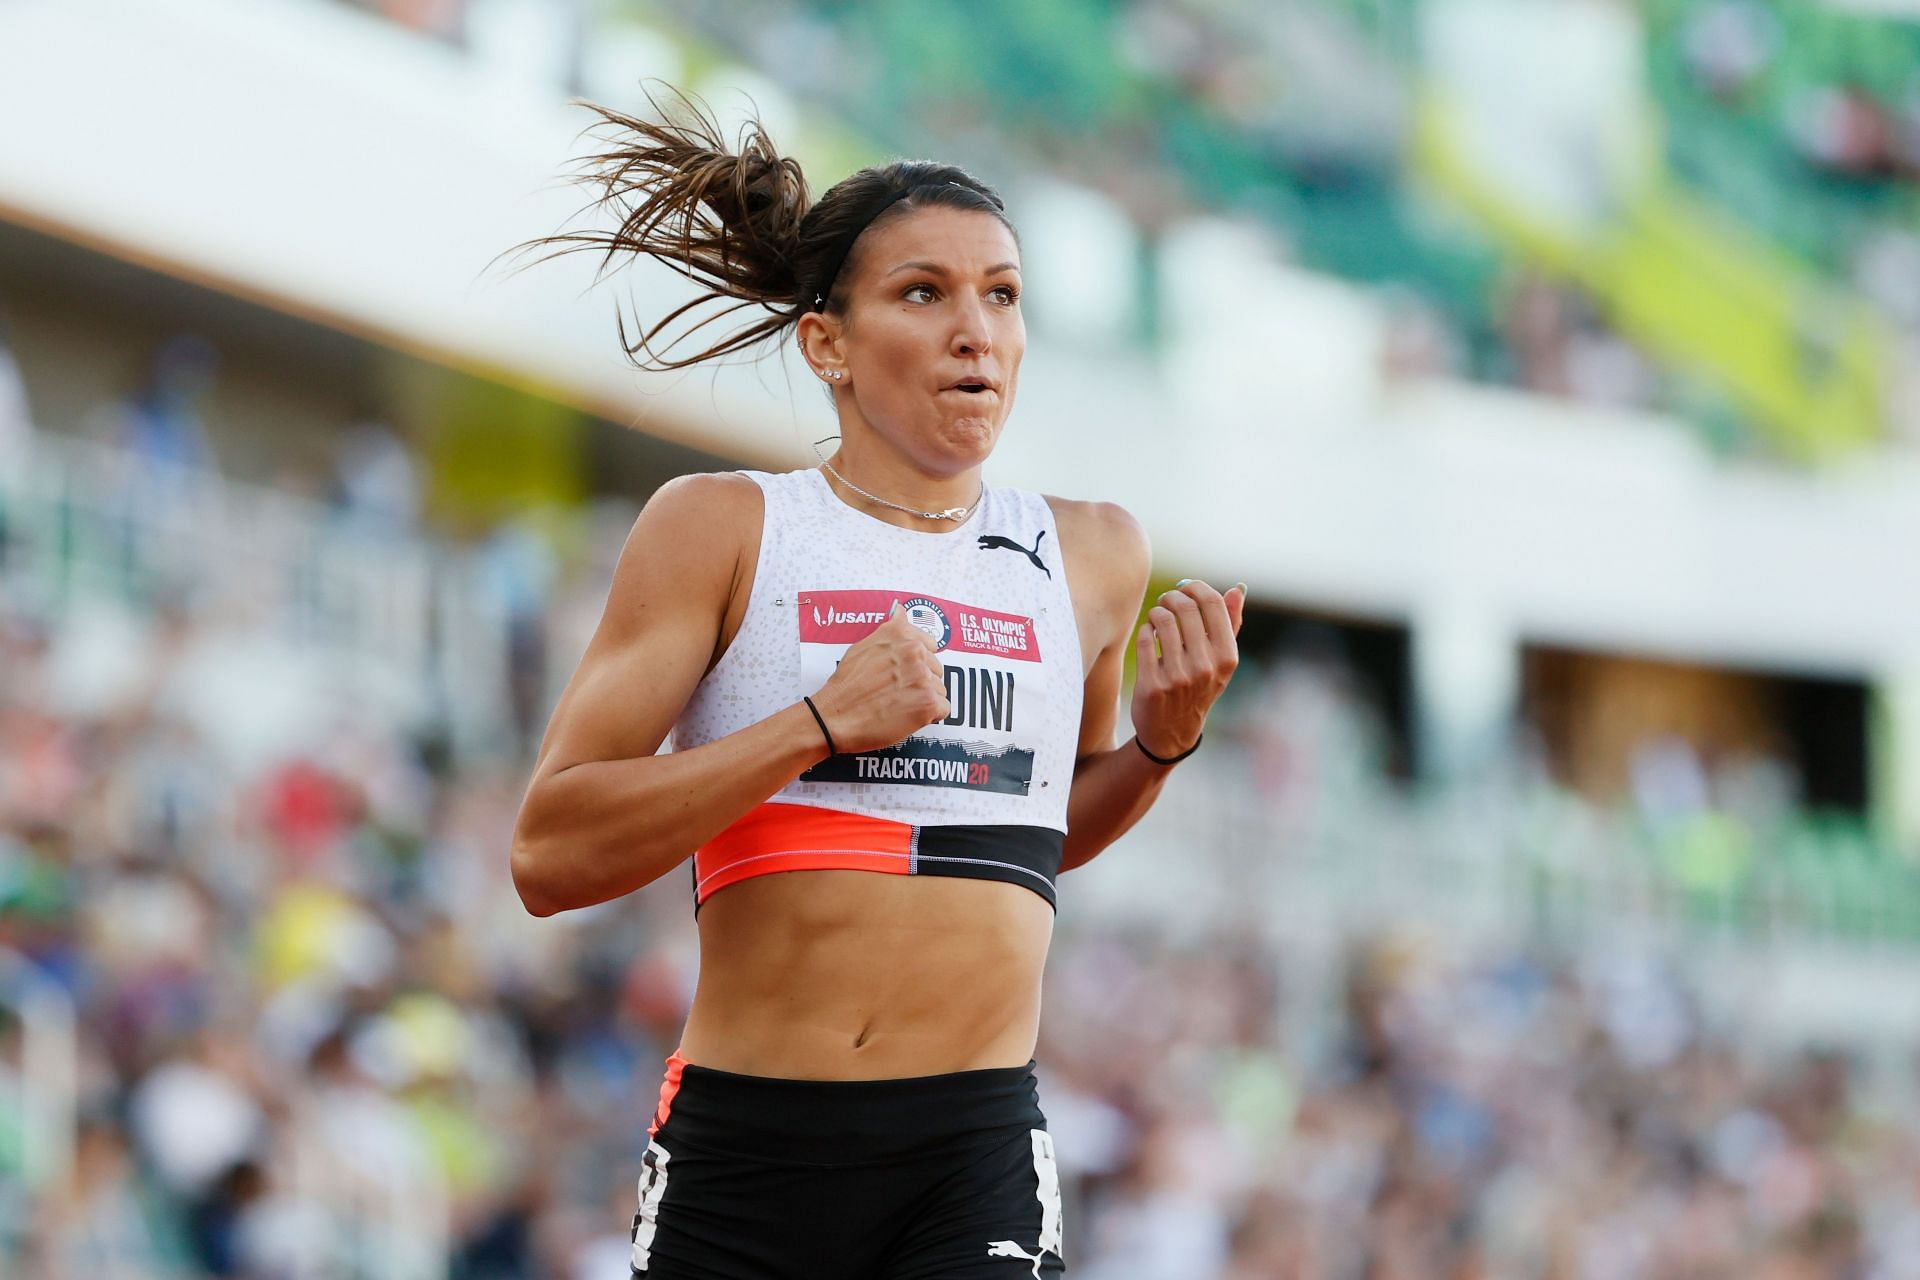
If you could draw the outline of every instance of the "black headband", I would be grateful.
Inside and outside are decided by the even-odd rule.
[[[899,200],[912,194],[910,187],[898,191],[874,208],[846,240],[835,260],[832,269],[827,275],[821,288],[816,292],[812,309],[823,309],[825,299],[830,293],[839,272],[842,268],[853,244],[861,233],[886,209]]]

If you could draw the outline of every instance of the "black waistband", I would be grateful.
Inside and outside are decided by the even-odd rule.
[[[913,871],[917,873],[1000,880],[1029,888],[1057,908],[1055,884],[1063,858],[1065,834],[1055,829],[1028,825],[992,824],[915,825],[913,836]]]
[[[670,1106],[665,1144],[671,1147],[674,1139],[708,1149],[778,1163],[822,1165],[876,1162],[895,1158],[974,1133],[1000,1129],[1044,1127],[1032,1061],[1024,1066],[976,1069],[942,1074],[874,1080],[802,1080],[746,1075],[686,1063]]]

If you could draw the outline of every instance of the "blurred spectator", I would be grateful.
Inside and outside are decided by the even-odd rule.
[[[215,469],[216,461],[199,403],[211,387],[220,365],[219,355],[208,341],[196,335],[183,335],[170,339],[159,348],[138,387],[110,413],[111,441],[125,449],[154,479],[169,479],[168,472],[187,469],[206,471]]]
[[[1731,105],[1743,102],[1752,86],[1767,71],[1779,38],[1779,20],[1767,6],[1755,0],[1716,0],[1695,6],[1683,25],[1682,46],[1690,71],[1711,96]]]
[[[336,449],[332,496],[336,512],[350,525],[376,535],[408,535],[415,530],[420,504],[416,463],[409,447],[383,423],[361,420],[342,434]]]
[[[147,554],[143,544],[151,524],[188,527],[200,516],[195,505],[208,497],[218,465],[200,407],[219,367],[219,357],[210,343],[196,335],[172,337],[159,348],[135,389],[121,399],[94,409],[82,425],[81,434],[108,446],[117,491],[108,504],[118,524],[103,531],[120,564],[130,570]]]
[[[10,343],[10,330],[5,315],[0,313],[0,491],[22,477],[31,457],[34,427],[24,381]],[[0,549],[4,548],[4,511],[0,511]]]
[[[544,724],[547,669],[547,619],[556,570],[555,554],[548,540],[529,517],[503,521],[487,538],[481,549],[483,573],[492,596],[501,603],[506,613],[511,707],[517,739],[522,743],[535,742]]]
[[[1312,627],[1272,664],[1271,670],[1242,683],[1229,710],[1235,731],[1245,750],[1251,785],[1267,802],[1275,818],[1285,824],[1309,821],[1331,806],[1344,807],[1356,802],[1389,768],[1388,730],[1339,652],[1332,632]]]
[[[5,315],[0,312],[0,567],[8,562],[11,541],[18,536],[14,494],[23,492],[28,480],[34,440],[34,427],[20,370],[9,344],[9,331]]]
[[[1646,357],[1609,329],[1587,295],[1529,271],[1519,273],[1504,293],[1500,323],[1511,365],[1508,377],[1521,388],[1538,394],[1620,406],[1647,406],[1655,400],[1658,389],[1656,371]]]
[[[82,1120],[76,1135],[74,1159],[67,1181],[47,1197],[44,1213],[34,1224],[31,1250],[48,1280],[85,1277],[89,1280],[146,1280],[157,1275],[177,1275],[181,1272],[165,1263],[168,1256],[160,1226],[149,1219],[148,1205],[123,1138],[108,1116],[92,1113]]]
[[[1879,180],[1894,177],[1904,165],[1897,152],[1894,122],[1885,106],[1863,87],[1845,84],[1814,86],[1798,92],[1787,104],[1788,135],[1807,163],[1838,176],[1856,179]]]
[[[1869,230],[1856,245],[1852,268],[1852,283],[1866,295],[1882,305],[1891,317],[1911,333],[1920,334],[1920,231],[1910,226],[1888,225]]]
[[[129,1101],[130,1131],[168,1191],[186,1202],[209,1193],[234,1165],[263,1151],[267,1118],[254,1093],[252,1055],[243,1043],[204,1029],[189,1028],[190,1046],[149,1071],[132,1089]]]

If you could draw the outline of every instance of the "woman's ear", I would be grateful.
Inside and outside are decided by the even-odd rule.
[[[840,322],[820,311],[808,311],[796,323],[797,339],[804,359],[822,381],[834,385],[843,385],[848,378],[842,353]]]

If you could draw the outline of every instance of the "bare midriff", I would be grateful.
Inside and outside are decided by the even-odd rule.
[[[1042,974],[1053,926],[1054,908],[1030,889],[998,881],[847,870],[809,870],[757,876],[717,891],[700,908],[701,972],[679,1050],[688,1063],[744,1074],[797,1079],[884,1079],[1026,1064],[1035,1055]]]

